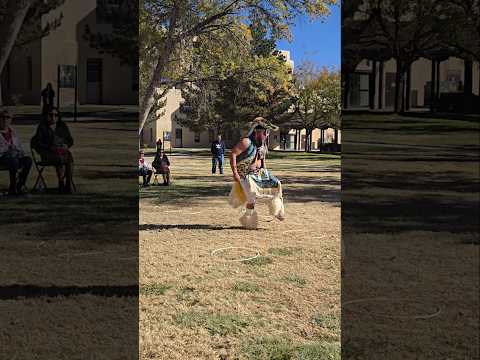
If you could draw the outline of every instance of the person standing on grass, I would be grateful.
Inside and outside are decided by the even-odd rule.
[[[150,185],[150,181],[153,173],[153,169],[151,164],[144,159],[144,151],[140,149],[139,154],[139,165],[138,163],[139,169],[139,175],[142,176],[143,180],[143,186],[147,187]]]
[[[0,167],[8,169],[10,174],[9,195],[20,195],[24,194],[24,189],[29,172],[31,168],[32,162],[31,158],[25,155],[20,139],[11,127],[11,123],[12,117],[7,110],[0,110]],[[18,182],[17,179],[17,172],[18,174]]]
[[[216,140],[212,142],[211,146],[212,160],[212,174],[216,174],[217,162],[218,164],[220,174],[223,174],[224,155],[225,153],[225,145],[222,139],[221,135],[218,135]]]
[[[48,83],[45,89],[43,89],[41,93],[42,103],[42,114],[45,118],[50,110],[51,111],[54,107],[54,103],[55,93],[54,91],[51,83]]]
[[[267,123],[264,118],[259,117],[254,120],[246,137],[242,138],[238,144],[232,150],[230,156],[230,163],[234,180],[234,184],[230,193],[229,202],[232,207],[236,208],[240,206],[245,206],[244,212],[239,222],[247,229],[256,229],[258,226],[258,219],[255,207],[257,200],[267,200],[270,214],[282,222],[285,218],[285,215],[281,182],[268,171],[266,167],[267,140],[270,129],[277,130],[278,128]]]

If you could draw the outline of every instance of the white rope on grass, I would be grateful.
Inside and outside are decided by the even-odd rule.
[[[281,233],[285,233],[284,234],[286,233],[295,232],[301,232],[306,230],[304,229],[294,229],[290,230],[286,230]]]
[[[367,312],[371,315],[386,318],[411,319],[429,319],[438,316],[441,312],[441,308],[437,306],[434,312],[428,314],[408,315],[391,315],[373,312],[365,310],[348,310],[356,313],[367,313]],[[362,303],[375,302],[379,301],[388,302],[402,301],[406,303],[416,303],[426,305],[426,304],[420,301],[416,300],[400,298],[376,297],[366,298],[348,301],[341,304],[343,308],[347,305]]]
[[[222,252],[226,250],[236,249],[240,249],[252,251],[255,251],[256,253],[255,255],[251,257],[238,259],[226,260],[224,261],[231,262],[240,262],[252,260],[257,258],[260,256],[260,252],[257,250],[252,249],[243,247],[226,247],[222,248],[216,249],[211,252],[211,256],[215,256],[217,254]]]

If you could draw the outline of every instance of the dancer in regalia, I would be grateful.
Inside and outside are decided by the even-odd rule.
[[[246,228],[255,230],[258,226],[258,217],[255,208],[257,201],[264,201],[268,204],[270,214],[282,222],[285,218],[285,214],[283,200],[282,187],[280,181],[275,177],[270,174],[266,167],[267,141],[270,130],[276,130],[279,128],[267,123],[264,118],[259,117],[254,120],[246,137],[242,138],[238,144],[232,150],[230,156],[230,163],[235,182],[230,193],[229,200],[230,205],[235,208],[244,207],[244,212],[240,219],[240,223]]]

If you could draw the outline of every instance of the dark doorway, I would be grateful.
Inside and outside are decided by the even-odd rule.
[[[182,138],[183,134],[182,129],[177,129],[179,128],[175,129],[175,147],[179,148],[183,147],[183,142]]]
[[[102,104],[102,84],[103,66],[102,59],[87,59],[87,104]]]
[[[385,106],[388,108],[393,108],[395,103],[395,89],[396,87],[395,82],[396,78],[396,74],[392,72],[388,72],[386,73],[385,82]]]

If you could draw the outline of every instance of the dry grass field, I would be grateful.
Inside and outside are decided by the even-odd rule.
[[[283,183],[287,220],[282,223],[269,217],[266,205],[259,205],[260,225],[257,231],[245,230],[238,223],[239,211],[228,207],[227,198],[232,182],[228,165],[224,176],[211,174],[211,160],[208,152],[184,150],[171,155],[173,182],[171,187],[155,186],[140,189],[140,342],[142,359],[279,359],[340,359],[340,157],[335,155],[270,153],[266,165]],[[254,256],[258,253],[259,257],[245,261],[232,261]],[[216,252],[225,247],[238,247]]]
[[[52,187],[52,191],[19,197],[0,196],[0,359],[132,359],[128,355],[138,345],[138,300],[137,296],[138,270],[138,188],[136,183],[137,131],[137,116],[134,109],[101,109],[101,113],[86,114],[76,123],[67,120],[75,141],[72,151],[75,161],[75,180],[78,192],[72,195],[59,195],[53,190],[57,185],[55,170],[49,167],[45,172],[47,184]],[[31,109],[32,117],[25,113],[13,123],[28,151],[28,141],[35,131],[39,109]],[[8,188],[8,172],[1,171],[0,176],[0,189]],[[32,187],[36,172],[33,168],[27,186]]]
[[[470,121],[375,115],[348,115],[343,118],[342,157],[342,242],[344,246],[344,274],[342,281],[342,359],[384,360],[429,359],[473,360],[479,358],[479,236],[480,142],[478,121]]]

